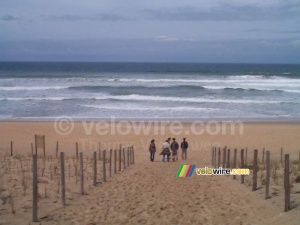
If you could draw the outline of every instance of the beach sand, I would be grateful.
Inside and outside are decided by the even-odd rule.
[[[24,161],[21,169],[20,155],[28,155],[31,151],[31,143],[34,143],[34,134],[46,134],[46,153],[49,158],[45,160],[39,159],[39,167],[45,167],[45,171],[39,170],[39,191],[40,195],[38,216],[41,224],[250,224],[299,224],[300,216],[300,188],[299,183],[294,183],[291,192],[291,201],[293,209],[288,212],[284,212],[283,180],[282,175],[278,169],[278,181],[271,179],[270,199],[264,201],[264,187],[259,179],[258,184],[259,190],[251,192],[251,176],[247,177],[244,185],[240,184],[240,176],[235,181],[229,176],[198,176],[194,174],[189,178],[177,178],[176,174],[180,164],[194,164],[198,167],[211,166],[211,148],[215,146],[242,149],[248,148],[248,160],[253,159],[253,150],[258,148],[260,160],[263,148],[271,151],[271,159],[279,161],[281,147],[285,153],[289,153],[292,161],[298,160],[300,145],[300,123],[277,123],[261,122],[236,124],[235,129],[225,126],[221,129],[221,124],[205,124],[196,131],[190,123],[182,123],[182,129],[175,129],[177,125],[173,125],[171,133],[168,125],[164,125],[165,129],[160,125],[155,128],[153,124],[148,134],[134,130],[139,124],[117,123],[106,127],[109,132],[105,135],[99,135],[106,130],[97,126],[97,122],[76,122],[71,133],[67,135],[61,135],[62,131],[55,129],[54,122],[17,122],[0,122],[1,185],[0,224],[36,224],[31,222],[32,216],[31,161]],[[98,151],[100,141],[101,150],[118,149],[121,144],[124,148],[133,145],[135,150],[135,164],[109,178],[107,182],[102,182],[101,165],[100,163],[97,188],[92,186],[91,160],[93,151]],[[183,161],[180,156],[178,162],[162,163],[157,151],[154,162],[149,161],[148,145],[151,139],[155,139],[159,149],[167,137],[175,137],[180,143],[184,136],[189,143],[188,159]],[[51,174],[53,169],[58,163],[58,159],[54,159],[57,140],[59,144],[59,151],[64,151],[68,159],[66,163],[67,206],[63,207],[61,203],[58,180],[59,174]],[[76,142],[86,158],[86,195],[80,196],[80,185],[74,171],[77,159],[74,159]],[[25,195],[22,181],[22,171],[26,172],[27,188]],[[13,153],[15,157],[9,157],[11,140],[13,143]],[[9,193],[13,196],[14,214],[10,203]],[[66,132],[67,124],[62,125]],[[200,134],[200,129],[205,131]]]

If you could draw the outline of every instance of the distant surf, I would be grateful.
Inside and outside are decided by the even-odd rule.
[[[23,62],[7,63],[1,62],[0,67],[0,118],[51,118],[64,115],[79,118],[114,117],[131,117],[138,118],[149,117],[162,118],[166,117],[191,118],[233,118],[245,120],[258,120],[264,118],[264,120],[300,120],[300,65],[268,65],[246,64],[200,64],[112,63],[28,63]]]

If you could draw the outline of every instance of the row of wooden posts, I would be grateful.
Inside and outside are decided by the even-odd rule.
[[[285,205],[284,210],[285,212],[291,209],[290,204],[290,180],[289,173],[290,165],[289,154],[284,154],[284,178],[285,200]],[[270,151],[266,151],[266,161],[265,158],[265,149],[263,149],[262,160],[263,163],[266,163],[266,169],[265,192],[265,198],[266,200],[270,198],[269,192],[270,184],[271,169],[270,158]],[[233,163],[231,165],[230,158],[230,150],[225,146],[223,149],[222,168],[237,168],[237,149],[234,149],[233,159]],[[252,174],[253,172],[252,179],[252,191],[257,191],[257,183],[258,161],[258,150],[254,150],[253,163]],[[213,147],[212,150],[212,167],[216,168],[221,166],[221,148]],[[245,152],[244,149],[241,149],[240,154],[241,159],[240,168],[242,169],[246,167],[247,163],[248,150],[247,147]],[[280,158],[281,164],[283,159],[283,148],[281,148],[281,156]],[[243,184],[245,175],[241,175],[241,184]],[[233,175],[233,179],[236,180],[236,175]],[[300,158],[300,153],[299,156]]]
[[[35,135],[35,144],[34,146],[32,142],[31,145],[31,155],[38,155],[38,149],[42,149],[43,150],[43,154],[42,157],[46,157],[45,137],[45,136],[46,135]],[[59,148],[59,143],[57,140],[56,144],[55,157],[58,158]],[[76,159],[80,158],[79,157],[79,151],[78,142],[76,142],[76,149],[75,147],[76,155]],[[12,156],[14,155],[13,146],[13,141],[11,141],[10,146],[10,155]],[[101,160],[101,156],[100,152],[101,147],[101,143],[99,141],[99,151],[98,156],[99,160]],[[121,146],[120,144],[120,148],[121,150]]]
[[[133,164],[135,159],[134,156],[134,148],[135,147],[131,146],[127,148],[127,164],[126,161],[126,148],[123,148],[120,144],[120,148],[114,150],[114,157],[112,156],[113,152],[110,148],[108,161],[109,165],[109,177],[112,177],[112,158],[114,158],[114,172],[116,175],[118,171],[120,171]],[[38,222],[38,181],[37,154],[33,154],[33,214],[33,219],[32,217],[33,222]],[[61,179],[61,193],[62,205],[65,206],[66,204],[65,189],[66,191],[65,178],[65,165],[64,152],[60,152]],[[101,161],[101,151],[99,148],[98,159],[96,150],[93,154],[93,186],[97,186],[98,181],[97,180],[97,159]],[[79,156],[80,164],[80,192],[83,196],[85,192],[84,189],[84,181],[83,152],[80,152]],[[107,182],[106,165],[106,150],[102,150],[103,182]],[[78,160],[78,145],[76,142],[76,156]],[[117,160],[117,153],[119,154],[118,159],[118,163]]]
[[[38,151],[38,149],[43,149],[43,157],[46,157],[46,148],[45,135],[35,135],[35,145],[34,147],[32,142],[31,145],[31,154],[34,155],[34,148],[35,150],[35,155],[37,155]],[[10,155],[13,156],[13,141],[11,141],[10,146]],[[58,143],[57,141],[56,150],[56,158],[58,155]],[[78,144],[77,147],[78,149]]]

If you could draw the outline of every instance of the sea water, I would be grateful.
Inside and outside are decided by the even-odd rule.
[[[187,121],[196,119],[211,120],[233,119],[247,121],[300,121],[300,65],[266,64],[198,64],[176,63],[118,63],[54,62],[0,62],[0,119],[17,119],[50,120],[56,117],[67,116],[78,119],[115,118],[157,119],[176,118]]]

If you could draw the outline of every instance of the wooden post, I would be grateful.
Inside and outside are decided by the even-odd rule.
[[[254,150],[253,168],[253,174],[252,191],[258,190],[257,189],[257,176],[258,164],[257,165],[258,160],[257,162],[258,158],[257,160],[258,154],[258,150]]]
[[[114,152],[114,172],[116,175],[117,171],[117,149],[115,149]]]
[[[211,164],[213,168],[214,166],[214,148],[213,146],[211,151],[212,155],[212,161]]]
[[[271,176],[270,171],[270,151],[267,151],[266,154],[266,177],[265,192],[265,200],[269,198],[269,194],[270,178],[270,174]]]
[[[95,150],[94,155],[94,170],[93,185],[96,186],[97,184],[97,154]],[[105,161],[104,159],[103,161]]]
[[[35,135],[35,153],[38,157],[37,150],[37,135]]]
[[[281,148],[281,154],[280,163],[283,164],[283,148]]]
[[[299,149],[299,153],[298,164],[298,172],[300,169],[300,151]]]
[[[248,164],[247,158],[249,157],[247,157],[248,155],[248,148],[246,147],[245,160],[245,165],[249,165]]]
[[[236,168],[237,152],[237,149],[234,149],[234,153],[233,164],[233,168]],[[233,175],[233,179],[236,179],[236,175]]]
[[[244,166],[244,149],[241,149],[241,167],[243,170]],[[241,184],[244,184],[244,175],[241,175]]]
[[[33,147],[33,143],[31,143],[31,154],[33,157],[33,151],[34,153]]]
[[[220,167],[220,162],[221,154],[221,150],[219,146],[218,151],[218,167]]]
[[[33,156],[33,214],[32,221],[34,222],[38,222],[37,216],[38,214],[38,180],[37,175],[38,177],[37,168],[37,155],[33,155],[32,158]]]
[[[80,174],[81,190],[81,195],[84,195],[84,179],[83,164],[83,154],[84,153],[80,152]]]
[[[76,141],[76,158],[78,161],[78,143]]]
[[[103,155],[102,159],[103,163],[103,182],[106,182],[106,150],[103,150]]]
[[[129,160],[130,162],[129,157],[129,147],[127,147],[127,167],[129,167]]]
[[[129,163],[131,166],[132,162],[132,149],[133,148],[129,147]]]
[[[133,159],[133,165],[135,162],[134,151],[134,147],[132,145],[132,149]]]
[[[46,155],[46,148],[45,145],[46,147],[45,142],[45,135],[43,135],[43,144],[44,156],[45,159]]]
[[[109,163],[109,167],[110,169],[109,168],[110,176],[111,178],[112,176],[112,149],[110,149],[110,154]]]
[[[98,160],[101,161],[101,155],[102,157],[101,150],[101,142],[99,142],[98,153]]]
[[[121,149],[119,149],[119,171],[121,171]]]
[[[265,157],[265,148],[263,148],[262,158],[262,162],[264,165],[265,161],[264,159]]]
[[[13,156],[13,141],[11,141],[11,156]]]
[[[215,167],[214,163],[215,153],[214,151],[215,147],[212,147],[212,167],[214,168]]]
[[[217,147],[215,147],[215,169],[217,166]]]
[[[59,146],[59,142],[57,140],[56,147],[56,158],[58,158],[58,152]]]
[[[230,149],[228,149],[227,152],[227,166],[225,167],[230,168]]]
[[[285,196],[285,209],[284,211],[286,212],[290,210],[290,187],[289,170],[289,154],[285,154],[285,159],[284,176],[284,180]]]
[[[123,148],[123,168],[124,170],[126,166],[125,153],[125,148]]]
[[[61,167],[61,189],[62,187],[61,191],[62,203],[64,207],[66,205],[65,196],[65,173],[64,158],[64,152],[62,152],[60,153]]]
[[[225,168],[226,166],[226,147],[224,147],[223,150],[223,158],[222,167]]]

